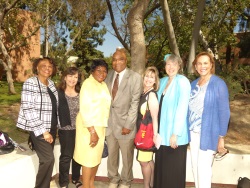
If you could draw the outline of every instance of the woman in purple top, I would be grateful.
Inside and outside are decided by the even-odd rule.
[[[191,95],[189,103],[188,120],[191,139],[190,147],[192,166],[195,183],[195,188],[211,188],[212,166],[214,155],[217,151],[220,153],[226,153],[227,151],[224,147],[224,137],[227,132],[230,115],[229,102],[229,96],[227,86],[223,80],[213,74],[215,65],[213,57],[208,52],[202,52],[197,55],[193,63],[193,69],[201,76],[191,83]]]

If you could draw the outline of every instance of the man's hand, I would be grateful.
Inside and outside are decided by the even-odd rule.
[[[126,135],[130,133],[132,131],[129,129],[127,129],[123,127],[122,130],[121,134],[124,135]]]

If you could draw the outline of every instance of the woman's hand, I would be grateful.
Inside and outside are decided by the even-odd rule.
[[[90,137],[90,142],[89,144],[91,147],[95,147],[98,143],[99,139],[99,137],[96,132],[97,131],[93,131],[93,130],[89,133],[91,134]]]
[[[177,136],[175,134],[171,134],[173,135],[170,137],[170,147],[174,149],[176,149],[178,147],[177,142]]]
[[[53,141],[53,137],[49,132],[45,132],[44,134],[43,132],[43,136],[45,141],[50,143],[50,145]]]
[[[219,137],[218,145],[217,149],[219,153],[224,153],[228,150],[224,147],[224,138],[223,137]]]

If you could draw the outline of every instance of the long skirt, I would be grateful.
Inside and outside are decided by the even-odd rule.
[[[154,188],[185,188],[186,174],[186,161],[187,149],[187,145],[180,145],[182,146],[178,146],[178,148],[174,149],[169,146],[160,146],[155,155],[155,162],[154,181]]]

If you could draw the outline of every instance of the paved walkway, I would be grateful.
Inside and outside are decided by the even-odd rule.
[[[233,154],[250,154],[250,146],[246,145],[226,144],[226,148],[229,149],[230,153]],[[99,177],[95,183],[96,188],[107,188],[108,186],[107,178],[101,178]],[[221,187],[228,188],[234,188],[237,186],[235,185],[230,185],[214,184],[213,183],[212,188],[223,188]],[[60,188],[59,184],[58,183],[58,175],[56,175],[54,180],[51,183],[51,188]],[[135,182],[137,183],[133,183],[131,187],[132,188],[143,188],[143,184],[142,183],[138,183],[138,181]],[[194,188],[194,187],[193,183],[187,183],[187,184],[186,188]],[[69,188],[75,188],[75,185],[71,183],[69,184]],[[141,179],[140,182],[142,181]]]
[[[95,184],[96,188],[107,188],[108,186],[108,182],[96,181],[95,180]],[[55,180],[51,182],[50,188],[60,188],[60,187],[57,180]],[[141,183],[133,183],[131,187],[132,188],[143,188],[143,184]],[[70,183],[68,188],[76,188],[74,184]],[[188,186],[185,188],[195,188],[192,186]],[[217,187],[213,187],[211,188],[215,188]]]

